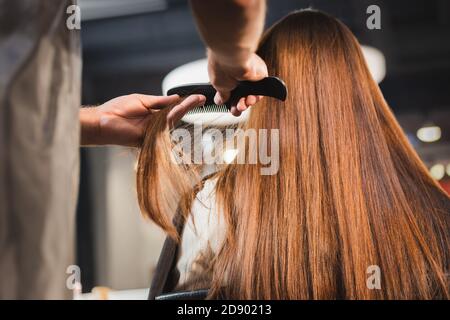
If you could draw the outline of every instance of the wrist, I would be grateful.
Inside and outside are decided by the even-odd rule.
[[[79,112],[80,123],[81,135],[81,139],[80,144],[85,146],[90,145],[98,145],[102,144],[101,139],[100,120],[100,116],[97,107],[82,107]]]
[[[231,68],[236,69],[240,69],[245,70],[251,57],[253,53],[252,49],[246,48],[247,49],[241,48],[239,49],[232,49],[227,52],[225,51],[219,53],[211,50],[212,49],[207,49],[207,53],[208,57],[213,59],[215,61],[220,65]]]

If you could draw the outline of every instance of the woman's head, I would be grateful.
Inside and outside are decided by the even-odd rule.
[[[231,298],[288,298],[292,299],[351,298],[419,298],[448,297],[448,279],[445,274],[448,270],[450,241],[449,236],[449,199],[431,178],[395,120],[378,87],[371,77],[356,39],[342,23],[323,13],[308,10],[292,13],[270,28],[262,39],[258,53],[267,63],[269,74],[283,78],[290,92],[285,103],[266,98],[253,107],[245,128],[279,130],[279,171],[274,175],[260,175],[261,164],[231,164],[219,172],[216,190],[217,202],[227,224],[227,235],[222,248],[215,260],[212,297],[219,293]],[[161,215],[169,213],[151,211],[160,200],[148,198],[158,193],[150,183],[168,169],[166,164],[149,169],[148,153],[154,152],[154,130],[150,127],[141,153],[138,171],[138,190],[142,210],[159,222]],[[368,282],[371,270],[379,270],[380,289],[369,287]],[[180,169],[173,166],[171,175]]]
[[[282,123],[295,122],[295,128],[307,128],[308,124],[319,118],[323,120],[335,121],[349,127],[355,127],[354,122],[365,119],[349,119],[359,116],[355,113],[374,112],[374,102],[384,101],[377,85],[373,80],[367,67],[358,41],[347,27],[336,19],[318,11],[305,10],[291,13],[273,26],[267,31],[261,41],[258,53],[266,62],[270,74],[279,77],[285,81],[289,90],[288,101],[284,103],[270,99],[264,100],[252,110],[252,121],[262,120],[265,124],[278,122],[277,127]],[[250,121],[248,127],[257,125]]]

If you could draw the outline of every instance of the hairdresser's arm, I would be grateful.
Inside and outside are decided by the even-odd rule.
[[[81,130],[81,146],[96,145],[111,145],[138,146],[141,144],[145,128],[148,122],[152,120],[157,112],[165,108],[172,108],[167,116],[168,125],[173,127],[175,123],[179,121],[187,111],[195,107],[203,105],[205,101],[205,97],[201,95],[192,95],[182,100],[178,95],[166,96],[156,96],[137,94],[133,94],[115,98],[97,107],[85,107],[81,108],[79,114]]]
[[[220,103],[228,100],[230,91],[234,88],[239,80],[259,80],[267,75],[267,67],[263,60],[255,54],[264,26],[266,5],[264,0],[190,0],[198,28],[207,46],[209,74],[212,83],[219,93],[216,97],[216,102]],[[232,108],[232,113],[238,115],[250,105],[256,103],[258,97],[250,96],[239,101],[238,108]]]

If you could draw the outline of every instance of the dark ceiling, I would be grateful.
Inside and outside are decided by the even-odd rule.
[[[427,119],[431,118],[442,126],[445,138],[450,130],[450,0],[405,0],[387,1],[349,0],[345,1],[325,0],[311,1],[295,0],[273,0],[268,2],[268,26],[292,10],[310,7],[325,11],[338,17],[351,28],[362,44],[367,44],[378,48],[385,54],[387,66],[387,75],[380,85],[386,99],[398,116],[407,118],[413,112],[415,117],[410,117],[402,123],[408,130],[413,130]],[[158,94],[161,89],[161,80],[166,73],[175,67],[187,62],[204,57],[204,48],[195,28],[187,2],[183,0],[167,0],[167,9],[150,13],[116,18],[85,21],[82,26],[82,32],[84,60],[84,91],[83,98],[85,103],[99,103],[118,95],[134,92]],[[366,26],[367,13],[365,8],[376,3],[381,9],[381,30],[369,30]]]

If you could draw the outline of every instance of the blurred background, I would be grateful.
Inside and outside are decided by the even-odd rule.
[[[384,95],[410,140],[437,180],[450,192],[450,0],[420,0],[374,1],[358,0],[336,1],[268,0],[267,26],[293,10],[311,7],[322,10],[340,18],[356,35],[362,44],[374,47],[381,51],[386,61],[386,74],[380,85]],[[83,70],[83,105],[100,104],[116,96],[138,92],[146,94],[161,94],[161,81],[167,73],[178,66],[205,57],[205,49],[197,32],[186,0],[79,0],[82,14]],[[81,278],[84,292],[90,291],[92,287],[100,285],[118,289],[144,288],[149,286],[164,238],[160,230],[142,218],[137,205],[134,183],[135,150],[119,147],[81,148],[81,180],[77,214],[77,263],[82,269]],[[366,26],[367,6],[377,4],[381,10],[381,30],[369,30]]]

